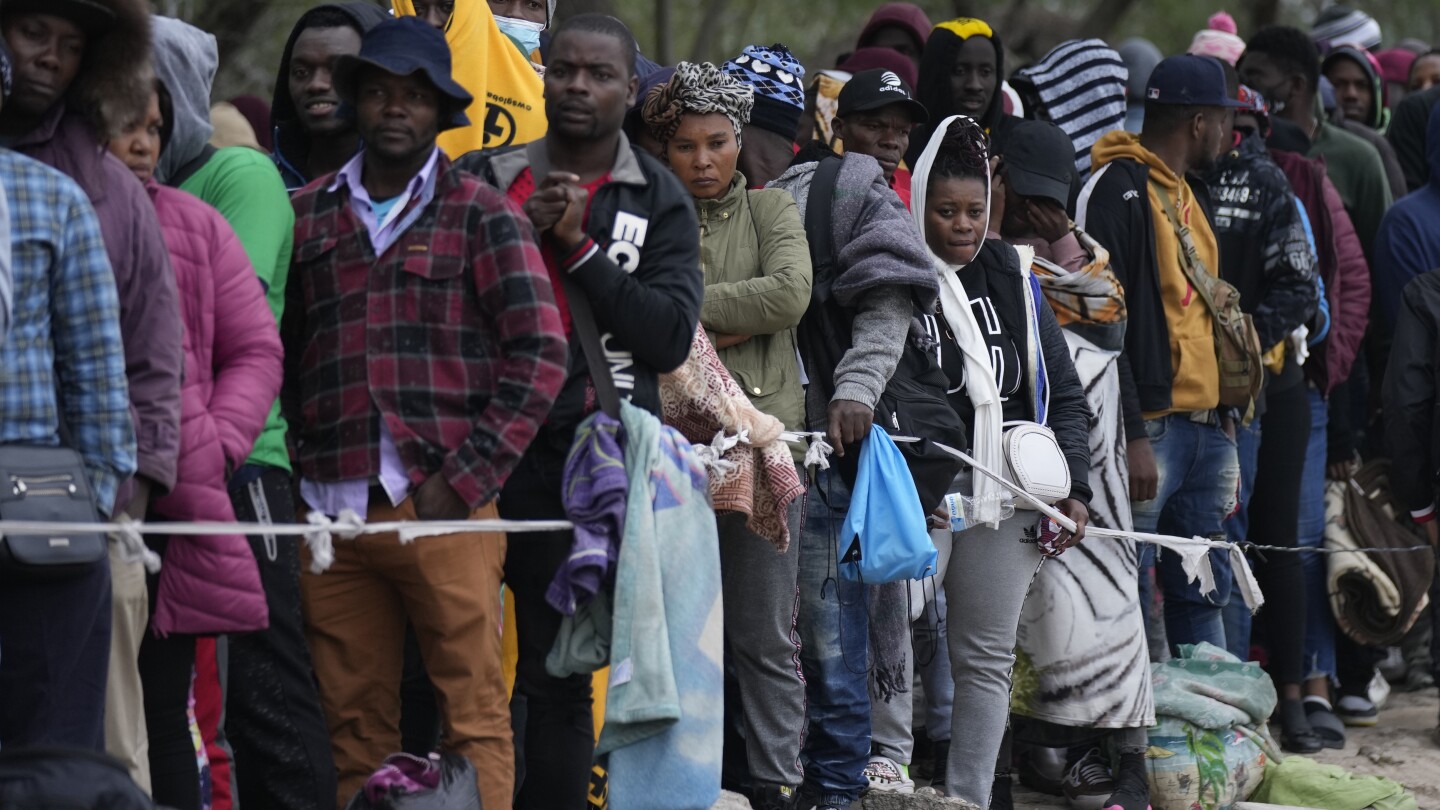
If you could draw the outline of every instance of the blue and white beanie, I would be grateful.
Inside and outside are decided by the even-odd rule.
[[[783,44],[777,43],[768,47],[753,45],[745,47],[741,54],[723,65],[724,71],[754,89],[754,105],[749,123],[793,140],[804,108],[804,67]]]

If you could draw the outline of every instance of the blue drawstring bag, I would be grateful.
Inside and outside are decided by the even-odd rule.
[[[879,425],[872,425],[870,436],[861,444],[856,481],[847,514],[842,524],[839,542],[839,574],[846,579],[872,585],[895,581],[922,579],[936,574],[937,552],[929,535],[919,496],[905,459],[889,435]]]

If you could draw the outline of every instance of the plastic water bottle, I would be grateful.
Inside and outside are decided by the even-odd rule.
[[[965,503],[965,496],[956,493],[946,495],[943,501],[949,517],[950,529],[952,533],[964,531],[967,527]]]

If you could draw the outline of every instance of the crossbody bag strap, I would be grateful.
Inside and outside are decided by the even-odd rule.
[[[579,337],[600,408],[608,415],[616,419],[620,418],[620,397],[610,368],[605,358],[599,330],[585,292],[569,275],[562,275],[562,283],[575,333]]]
[[[813,267],[830,269],[834,267],[833,212],[834,197],[843,158],[836,157],[821,159],[812,177],[807,203],[805,229],[809,238]]]
[[[1213,316],[1218,316],[1219,312],[1210,288],[1210,284],[1200,277],[1203,273],[1212,281],[1215,277],[1210,275],[1193,242],[1188,228],[1181,223],[1174,204],[1166,190],[1151,179],[1150,184],[1159,199],[1176,236],[1181,267],[1191,286],[1199,295]]]

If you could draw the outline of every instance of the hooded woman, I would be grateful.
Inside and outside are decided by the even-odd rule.
[[[997,780],[996,764],[1008,718],[1014,650],[1021,611],[1029,586],[1046,554],[1056,555],[1083,539],[1088,517],[1091,414],[1058,322],[1031,272],[1033,251],[987,237],[991,203],[989,143],[977,122],[954,114],[934,129],[913,170],[911,215],[925,237],[940,284],[940,302],[933,317],[926,318],[950,386],[949,403],[971,429],[969,444],[978,463],[994,471],[1003,467],[1002,430],[1008,421],[1034,422],[1050,426],[1062,457],[1051,461],[1068,469],[1070,489],[1054,506],[1077,524],[1073,535],[1028,511],[1014,511],[1004,488],[981,473],[962,472],[952,489],[964,502],[965,527],[955,534],[943,575],[947,601],[948,644],[954,684],[951,743],[944,792],[986,808],[994,787],[998,804],[1007,806],[1009,775]],[[1062,471],[1045,468],[1058,478]]]
[[[916,97],[929,113],[931,123],[917,128],[912,135],[906,158],[907,165],[914,167],[937,126],[934,122],[956,115],[963,115],[976,121],[988,136],[991,144],[999,144],[1007,128],[1003,94],[1000,90],[1004,75],[1003,47],[999,38],[988,23],[974,18],[957,18],[936,25],[927,41],[921,61]]]
[[[881,5],[870,17],[857,39],[855,46],[857,50],[868,48],[882,48],[896,51],[914,63],[917,69],[921,63],[922,55],[931,27],[931,23],[925,11],[913,3],[901,2],[892,2]]]
[[[236,517],[225,485],[228,473],[243,464],[261,432],[281,383],[282,347],[261,286],[233,229],[217,211],[186,192],[158,184],[153,175],[171,129],[168,96],[157,87],[146,114],[109,142],[109,148],[144,184],[160,220],[180,294],[185,359],[179,468],[176,487],[151,505],[154,520],[233,522]],[[204,537],[163,537],[147,541],[165,558],[162,572],[148,576],[152,608],[150,627],[139,654],[154,796],[163,804],[186,810],[202,807],[201,784],[187,717],[197,636],[262,630],[267,626],[268,612],[255,559],[243,535],[217,535]]]
[[[656,141],[662,144],[670,167],[694,197],[700,225],[701,255],[706,285],[700,320],[724,365],[759,410],[782,421],[787,429],[803,429],[804,395],[797,362],[795,328],[810,304],[811,264],[805,232],[792,197],[782,189],[749,190],[745,176],[736,169],[743,130],[755,100],[751,87],[711,64],[681,62],[670,80],[655,87],[646,98],[642,114]],[[752,802],[761,808],[781,808],[799,785],[798,761],[806,723],[805,686],[793,663],[798,654],[793,617],[797,608],[798,541],[777,555],[773,544],[750,530],[742,514],[726,513],[719,520],[725,624],[740,692]],[[798,537],[802,499],[794,498],[785,513],[792,535]]]

